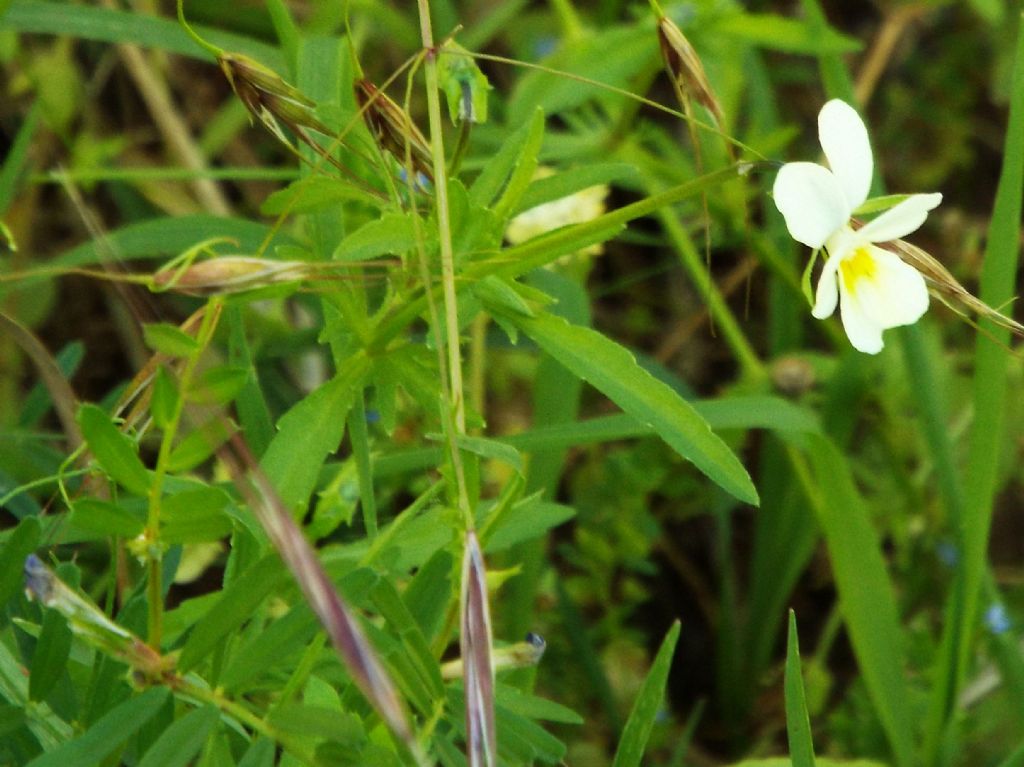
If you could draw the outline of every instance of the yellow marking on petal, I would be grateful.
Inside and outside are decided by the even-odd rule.
[[[856,248],[851,256],[844,259],[839,266],[841,274],[846,290],[850,293],[854,293],[857,282],[863,279],[873,280],[877,272],[878,264],[869,251],[867,247]]]

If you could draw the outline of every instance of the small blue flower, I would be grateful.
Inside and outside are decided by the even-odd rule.
[[[946,566],[952,569],[956,567],[959,563],[960,558],[959,551],[955,544],[949,541],[940,541],[936,547],[936,553],[940,561]]]
[[[367,423],[372,425],[378,423],[381,419],[381,415],[379,411],[372,408],[368,408],[365,414]]]
[[[550,36],[545,36],[537,39],[533,46],[534,50],[534,55],[538,58],[542,58],[554,53],[558,46],[558,42],[557,38]]]
[[[1004,605],[1000,602],[995,602],[986,609],[984,617],[985,624],[992,633],[997,635],[1002,634],[1010,630],[1011,626],[1011,619]]]

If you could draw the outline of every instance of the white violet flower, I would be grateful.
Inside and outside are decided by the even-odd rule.
[[[829,253],[818,282],[812,315],[821,320],[831,316],[839,302],[842,322],[852,345],[863,353],[876,354],[883,348],[882,332],[886,329],[914,323],[926,312],[930,297],[922,274],[895,255],[873,244],[898,239],[918,229],[943,197],[940,193],[911,195],[855,231],[850,224],[851,215],[867,200],[873,169],[873,157],[865,125],[855,110],[843,101],[835,99],[825,103],[818,116],[819,137],[829,168],[810,162],[789,162],[782,167],[773,186],[774,199],[793,239],[816,250],[824,247]]]

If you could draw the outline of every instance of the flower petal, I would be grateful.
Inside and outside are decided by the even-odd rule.
[[[775,204],[786,220],[787,228],[794,239],[811,248],[820,248],[830,236],[848,220],[852,209],[832,172],[822,166],[807,162],[786,163],[780,170],[774,183],[773,192]]]
[[[871,221],[857,231],[858,236],[869,242],[886,242],[903,237],[918,229],[926,219],[929,212],[940,204],[942,199],[942,193],[933,193],[929,194],[914,194]]]
[[[874,324],[884,329],[915,323],[925,313],[929,304],[929,295],[924,278],[918,271],[894,254],[870,245],[868,249],[874,262],[874,275],[869,279],[859,280],[854,288],[859,302]]]
[[[831,169],[837,179],[851,211],[867,200],[873,171],[873,157],[866,127],[855,109],[842,100],[832,99],[823,106],[818,117],[819,139]]]
[[[815,304],[812,310],[812,315],[818,319],[824,319],[832,315],[835,310],[838,300],[837,272],[840,258],[830,257],[825,263],[816,288]]]
[[[865,310],[860,292],[854,293],[846,289],[844,280],[840,279],[839,284],[841,318],[844,329],[852,345],[859,351],[869,354],[877,354],[884,346],[882,338],[882,328],[874,322]]]

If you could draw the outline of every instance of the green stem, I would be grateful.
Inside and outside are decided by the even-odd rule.
[[[359,481],[360,501],[366,534],[371,540],[376,537],[378,530],[377,510],[373,482],[372,466],[365,408],[364,392],[360,391],[357,395],[349,417],[349,431],[353,450],[356,460],[356,468]]]
[[[178,19],[184,30],[195,43],[210,53],[216,58],[220,58],[223,54],[224,50],[208,42],[199,35],[191,26],[187,21],[184,14],[184,0],[177,0],[177,13]]]
[[[738,321],[715,284],[704,262],[678,217],[671,209],[659,210],[659,218],[668,237],[695,287],[706,305],[716,325],[747,377],[755,379],[763,378],[765,374],[764,366],[743,332]]]
[[[221,299],[213,298],[207,305],[197,336],[198,347],[187,359],[179,379],[179,395],[170,419],[163,433],[152,482],[149,490],[147,524],[143,534],[147,544],[146,551],[148,579],[147,583],[148,621],[147,642],[153,649],[159,652],[161,642],[163,597],[162,580],[162,555],[159,530],[162,504],[163,485],[175,437],[183,414],[186,394],[201,355],[211,339],[220,311]]]
[[[588,222],[562,228],[502,251],[501,267],[485,262],[477,262],[466,269],[462,277],[465,285],[492,274],[511,279],[521,276],[556,259],[560,254],[578,249],[578,241],[582,237],[620,228],[632,220],[652,214],[661,208],[699,194],[703,190],[736,177],[741,166],[746,167],[751,164],[744,163],[726,167],[605,214]],[[409,299],[396,313],[382,323],[377,334],[375,346],[382,349],[420,315],[427,306],[426,296]],[[559,252],[559,248],[564,246],[567,250]],[[425,286],[424,290],[431,290],[430,286]]]
[[[466,431],[464,391],[453,251],[443,137],[436,56],[432,32],[428,0],[418,0],[422,43],[426,52],[424,63],[431,146],[432,151],[439,239],[445,327],[444,343],[447,351],[451,416],[454,420],[455,435],[464,435]],[[461,461],[456,460],[454,468],[459,476],[460,504],[465,526],[470,530],[474,525],[472,511],[469,507],[469,496],[466,490]]]

